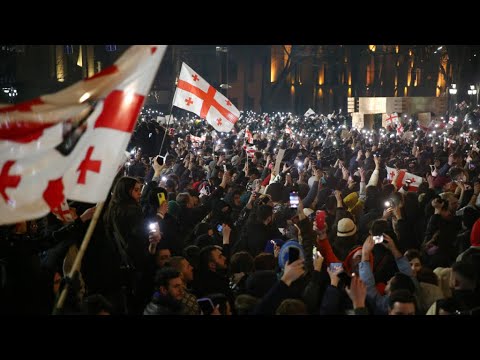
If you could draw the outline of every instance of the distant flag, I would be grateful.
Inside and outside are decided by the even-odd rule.
[[[293,132],[291,128],[287,125],[286,124],[285,133],[286,133],[293,136]]]
[[[243,148],[249,157],[253,157],[256,151],[257,151],[256,147],[252,146],[248,146],[244,145]]]
[[[304,115],[304,117],[307,117],[316,115],[315,111],[314,111],[310,108],[309,108]]]
[[[404,185],[408,184],[409,188],[409,191],[416,191],[421,183],[424,182],[422,178],[416,175],[406,172],[406,170],[399,170],[390,167],[386,167],[387,171],[387,179],[391,181],[393,180],[395,176],[397,171],[398,171],[398,175],[396,179],[395,185],[399,188]]]
[[[61,204],[54,209],[52,211],[53,214],[61,221],[65,223],[69,223],[74,221],[77,217],[76,211],[73,209],[69,207],[68,203],[65,199]]]
[[[230,132],[239,118],[240,114],[239,110],[233,105],[233,103],[222,94],[216,90],[197,73],[183,62],[174,97],[173,105],[185,110],[190,111],[205,119],[216,131],[223,132]]]
[[[397,113],[393,113],[389,115],[388,115],[386,119],[385,118],[387,125],[393,125],[394,123],[398,123],[399,119],[398,115]]]
[[[15,105],[0,105],[0,224],[10,224],[43,216],[52,211],[61,210],[66,199],[94,203],[105,200],[124,154],[139,114],[166,49],[166,45],[140,45],[129,48],[114,64],[89,78],[80,81],[58,92]]]

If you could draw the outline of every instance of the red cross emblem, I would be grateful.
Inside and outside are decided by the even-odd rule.
[[[199,81],[199,76],[198,78],[197,74],[193,74],[195,75],[192,75],[193,81]]]
[[[10,199],[6,193],[6,188],[17,188],[21,180],[21,176],[17,175],[9,175],[10,168],[15,164],[15,161],[9,160],[4,165],[1,171],[0,176],[0,194],[7,203],[8,203]]]
[[[386,121],[389,122],[393,122],[394,119],[398,119],[398,116],[393,114],[392,114],[386,118]]]
[[[179,88],[195,95],[199,98],[203,100],[202,109],[201,107],[200,116],[201,118],[205,118],[208,112],[212,106],[226,119],[232,123],[235,123],[239,118],[217,102],[214,97],[217,92],[212,86],[209,86],[207,93],[197,87],[183,80],[179,80],[177,86]]]
[[[222,125],[222,121],[221,118],[218,118],[217,121],[217,125],[220,126]]]
[[[151,47],[150,50],[152,55],[157,51],[157,47]]]
[[[410,180],[409,178],[410,182],[414,183],[412,182],[416,182],[415,178],[411,178]]]
[[[100,172],[101,162],[100,160],[91,160],[90,158],[94,149],[94,146],[90,146],[88,150],[85,158],[80,164],[77,170],[81,172],[80,173],[77,183],[81,184],[85,184],[87,171],[92,171],[98,173]]]
[[[193,104],[193,101],[190,96],[189,98],[185,100],[187,106],[191,106],[189,105]]]
[[[232,104],[227,98],[226,103],[227,106],[231,106]]]
[[[395,175],[395,173],[393,170],[390,174],[390,178],[391,176],[392,180]]]

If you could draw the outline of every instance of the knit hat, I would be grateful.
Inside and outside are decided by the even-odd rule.
[[[357,203],[359,198],[357,192],[352,192],[344,198],[344,202],[347,207],[347,209],[350,213],[354,207]]]
[[[349,218],[343,218],[338,222],[337,229],[337,237],[345,237],[352,236],[356,233],[357,229],[355,223]]]
[[[180,210],[180,208],[177,202],[175,201],[169,201],[168,204],[168,213],[173,216],[177,218],[179,214]]]
[[[300,245],[298,241],[294,240],[289,240],[285,243],[284,243],[280,250],[279,257],[278,256],[279,265],[280,269],[284,269],[286,263],[287,263],[289,255],[289,248],[291,247],[295,247],[299,249],[299,258],[304,260],[305,256],[304,250],[302,246],[303,245]]]

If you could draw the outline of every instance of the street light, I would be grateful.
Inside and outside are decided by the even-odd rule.
[[[474,106],[476,105],[473,101],[477,94],[477,90],[476,90],[474,85],[470,85],[470,89],[468,91],[468,95],[470,95],[471,99],[471,105]]]
[[[217,56],[219,60],[220,80],[219,79],[220,84],[220,88],[224,90],[224,94],[227,98],[228,96],[228,90],[231,86],[228,83],[228,47],[224,46],[216,46],[216,50]]]

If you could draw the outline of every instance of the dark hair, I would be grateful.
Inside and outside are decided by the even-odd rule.
[[[251,254],[245,251],[241,251],[233,254],[230,260],[230,272],[233,274],[242,272],[246,274],[251,273],[254,269],[254,260]]]
[[[161,269],[157,270],[154,281],[155,287],[158,288],[162,286],[166,288],[168,288],[169,282],[171,280],[180,277],[180,272],[174,268],[166,266]]]
[[[259,254],[254,258],[254,267],[255,271],[268,270],[275,270],[276,264],[276,260],[273,254],[263,252]]]
[[[103,295],[99,294],[94,294],[85,298],[83,304],[84,312],[88,315],[98,315],[102,310],[111,314],[113,310],[113,306]]]
[[[157,213],[160,206],[158,195],[158,194],[163,193],[165,197],[165,201],[167,201],[168,196],[167,192],[164,188],[160,187],[156,187],[158,188],[150,189],[150,190],[146,197],[145,202],[143,208],[144,215],[148,218],[155,217]]]
[[[199,263],[200,252],[200,248],[195,245],[191,245],[184,248],[183,253],[184,257],[187,259],[194,269],[198,269]]]
[[[235,299],[235,308],[237,315],[247,315],[251,313],[255,307],[259,300],[255,297],[251,295],[247,294],[239,294]]]
[[[392,293],[398,290],[405,290],[413,294],[415,293],[415,286],[410,276],[400,272],[396,272],[390,284],[390,288],[391,292]]]
[[[307,315],[307,311],[306,306],[304,302],[298,299],[286,299],[282,301],[282,302],[278,307],[276,311],[276,315]]]
[[[412,261],[413,259],[418,258],[420,261],[421,259],[421,254],[419,250],[415,249],[408,249],[405,253],[405,257],[409,260],[407,261]]]
[[[214,245],[207,245],[201,249],[199,255],[198,269],[200,272],[204,271],[202,272],[208,271],[209,268],[208,265],[212,259],[211,254],[213,251],[218,249],[218,247]]]
[[[257,219],[259,222],[263,222],[269,217],[273,215],[273,209],[271,206],[267,205],[262,205],[258,208],[257,213]]]
[[[393,309],[394,305],[396,302],[405,303],[413,303],[417,308],[416,300],[414,296],[410,291],[404,289],[400,289],[391,293],[389,297],[389,303],[388,305],[390,309]]]
[[[186,258],[182,256],[174,256],[170,258],[168,262],[165,266],[171,267],[179,271],[182,271],[180,270],[181,262],[184,260],[186,260]]]
[[[125,176],[120,178],[113,189],[113,193],[112,195],[106,211],[104,214],[104,221],[109,228],[112,223],[112,219],[116,218],[116,211],[127,208],[129,206],[139,206],[136,202],[132,197],[130,193],[137,183],[142,183],[135,178]]]

